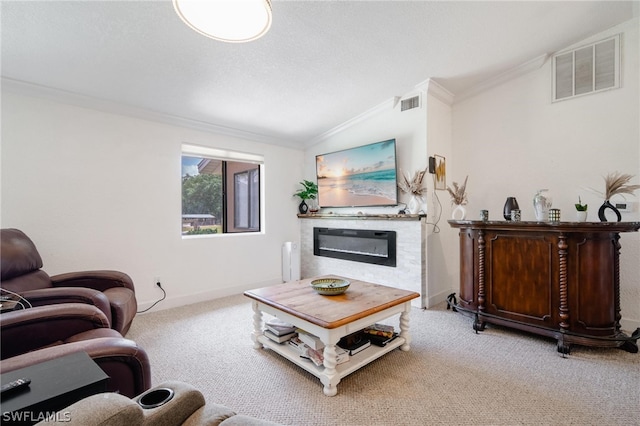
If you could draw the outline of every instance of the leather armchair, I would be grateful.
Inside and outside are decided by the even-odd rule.
[[[26,299],[34,306],[74,302],[91,304],[103,311],[112,328],[122,335],[126,334],[137,311],[137,304],[133,282],[127,274],[117,271],[106,270],[74,272],[51,276],[42,270],[43,262],[32,240],[18,229],[1,229],[0,234],[0,263],[2,288],[19,294]]]
[[[43,348],[68,343],[75,341],[101,337],[123,337],[115,330],[111,329],[108,321],[104,313],[94,306],[85,304],[69,303],[36,307],[22,310],[16,310],[0,314],[0,359],[5,359]]]
[[[80,351],[86,352],[110,377],[106,389],[132,397],[149,388],[151,384],[150,364],[146,352],[134,342],[124,338],[115,330],[109,328],[110,324],[102,311],[96,307],[88,304],[69,303],[36,307],[23,310],[17,310],[0,314],[0,350],[1,358],[0,369],[2,373],[22,368]]]

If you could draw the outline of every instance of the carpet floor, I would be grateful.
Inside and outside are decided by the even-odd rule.
[[[145,348],[150,357],[154,386],[166,380],[183,380],[200,389],[207,401],[226,405],[238,413],[266,419],[286,425],[558,425],[640,425],[640,355],[619,350],[573,346],[570,356],[564,358],[557,352],[555,340],[490,325],[483,332],[475,334],[470,317],[447,310],[444,303],[428,310],[413,309],[410,316],[411,348],[409,352],[395,350],[346,377],[339,383],[336,397],[324,397],[320,380],[268,349],[254,350],[250,336],[253,326],[250,300],[241,295],[224,298],[137,316],[127,336]],[[397,326],[397,317],[388,322]]]

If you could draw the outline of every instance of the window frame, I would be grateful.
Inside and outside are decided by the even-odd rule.
[[[240,172],[233,173],[234,180],[233,184],[234,188],[234,205],[233,209],[234,215],[234,229],[246,229],[246,231],[236,231],[239,232],[259,232],[260,230],[260,171],[258,167]],[[238,196],[238,182],[237,178],[241,175],[246,175],[247,189],[246,198],[247,212],[247,223],[245,227],[243,224],[238,224],[238,216],[241,211],[238,207],[239,203]],[[254,215],[253,217],[255,203],[252,202],[252,197],[255,191],[258,192],[257,196],[258,214],[254,223]],[[257,174],[257,189],[253,189],[252,180]],[[233,232],[225,232],[228,233],[235,233]],[[224,199],[228,201],[226,197]]]

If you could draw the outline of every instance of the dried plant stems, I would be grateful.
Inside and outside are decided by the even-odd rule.
[[[640,189],[640,185],[629,185],[628,183],[634,176],[629,174],[625,174],[618,172],[614,172],[608,174],[605,178],[605,199],[608,200],[614,195],[619,194],[633,194],[634,190]]]
[[[452,204],[457,205],[464,205],[467,201],[466,186],[468,178],[468,175],[467,175],[463,184],[460,186],[455,182],[452,183],[453,189],[451,187],[447,187],[447,190],[451,196],[451,200]]]
[[[427,189],[424,185],[424,178],[427,173],[426,167],[424,170],[419,171],[415,173],[411,180],[406,173],[402,173],[401,177],[398,182],[397,187],[405,193],[411,194],[415,196],[422,197],[425,193],[426,195]]]

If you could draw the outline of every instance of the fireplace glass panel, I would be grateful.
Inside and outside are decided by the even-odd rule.
[[[357,254],[381,257],[388,257],[388,242],[385,240],[361,237],[357,238],[351,238],[343,236],[325,235],[320,235],[319,238],[320,250]]]
[[[366,230],[355,229],[314,228],[314,255],[321,256],[394,267],[396,266],[396,231],[390,231]]]

